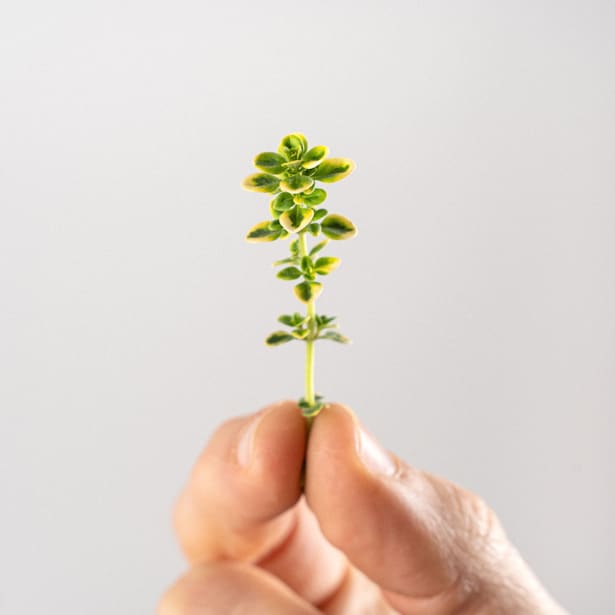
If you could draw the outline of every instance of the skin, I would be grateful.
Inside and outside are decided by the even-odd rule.
[[[417,470],[380,447],[348,408],[332,403],[314,421],[306,451],[306,424],[294,402],[283,402],[269,406],[254,415],[232,419],[218,429],[197,462],[176,507],[174,522],[179,542],[189,562],[189,571],[170,588],[160,602],[157,615],[284,614],[374,615],[400,613],[404,615],[494,614],[501,615],[561,615],[565,613],[547,594],[506,537],[495,515],[481,499],[442,478]],[[301,470],[306,457],[305,488],[301,489]]]

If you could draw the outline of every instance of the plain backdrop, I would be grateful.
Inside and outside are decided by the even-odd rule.
[[[302,395],[302,345],[268,349],[262,344],[279,314],[298,307],[289,284],[275,279],[271,262],[285,255],[286,244],[249,245],[242,240],[249,226],[267,217],[267,197],[240,191],[256,152],[275,149],[282,135],[295,131],[358,163],[354,175],[330,188],[328,208],[353,218],[360,231],[356,239],[331,246],[344,264],[327,279],[319,310],[337,315],[353,346],[322,343],[317,347],[317,388],[330,399],[346,402],[386,446],[417,466],[448,477],[483,496],[496,509],[510,536],[548,588],[573,613],[596,615],[615,613],[613,562],[615,555],[615,453],[615,3],[607,1],[445,1],[241,2],[108,0],[104,2],[22,0],[0,4],[0,613],[6,615],[151,614],[161,593],[185,567],[170,529],[171,506],[194,460],[219,422],[277,399]]]

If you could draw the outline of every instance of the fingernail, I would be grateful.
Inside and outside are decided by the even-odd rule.
[[[248,467],[252,458],[254,445],[254,439],[256,431],[262,417],[262,413],[259,413],[250,420],[244,427],[240,436],[237,448],[237,460],[241,466]]]
[[[395,474],[397,469],[394,461],[390,455],[368,434],[362,428],[357,427],[358,433],[357,444],[358,454],[364,465],[372,472],[380,475],[391,476]]]

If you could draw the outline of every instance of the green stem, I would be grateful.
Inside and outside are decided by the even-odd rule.
[[[313,298],[307,305],[308,326],[310,333],[306,340],[305,386],[305,399],[309,405],[313,406],[315,402],[314,373],[314,342],[313,335],[315,315],[315,301]],[[299,233],[299,253],[302,258],[307,255],[307,244],[305,232]]]

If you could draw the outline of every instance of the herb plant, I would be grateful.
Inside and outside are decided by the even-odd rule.
[[[266,345],[275,346],[296,340],[306,344],[305,378],[305,395],[298,401],[303,413],[310,421],[324,406],[323,398],[314,391],[314,344],[321,339],[347,344],[350,340],[340,333],[334,317],[316,313],[315,301],[324,290],[319,278],[329,274],[340,265],[340,258],[321,254],[330,240],[344,240],[355,236],[357,232],[352,222],[344,216],[330,213],[322,205],[327,197],[326,191],[317,186],[317,182],[332,183],[344,179],[355,169],[354,161],[344,158],[328,158],[328,147],[319,145],[308,149],[306,137],[299,133],[292,133],[283,138],[276,152],[262,152],[255,157],[254,166],[261,172],[250,175],[243,180],[242,187],[247,190],[273,195],[269,208],[271,218],[254,225],[245,238],[250,242],[266,242],[290,238],[289,256],[275,262],[274,266],[281,267],[276,276],[282,280],[297,281],[294,287],[295,297],[306,306],[306,313],[296,312],[279,316],[278,321],[290,329],[272,332],[266,339]],[[311,248],[308,244],[308,236],[320,239]]]

